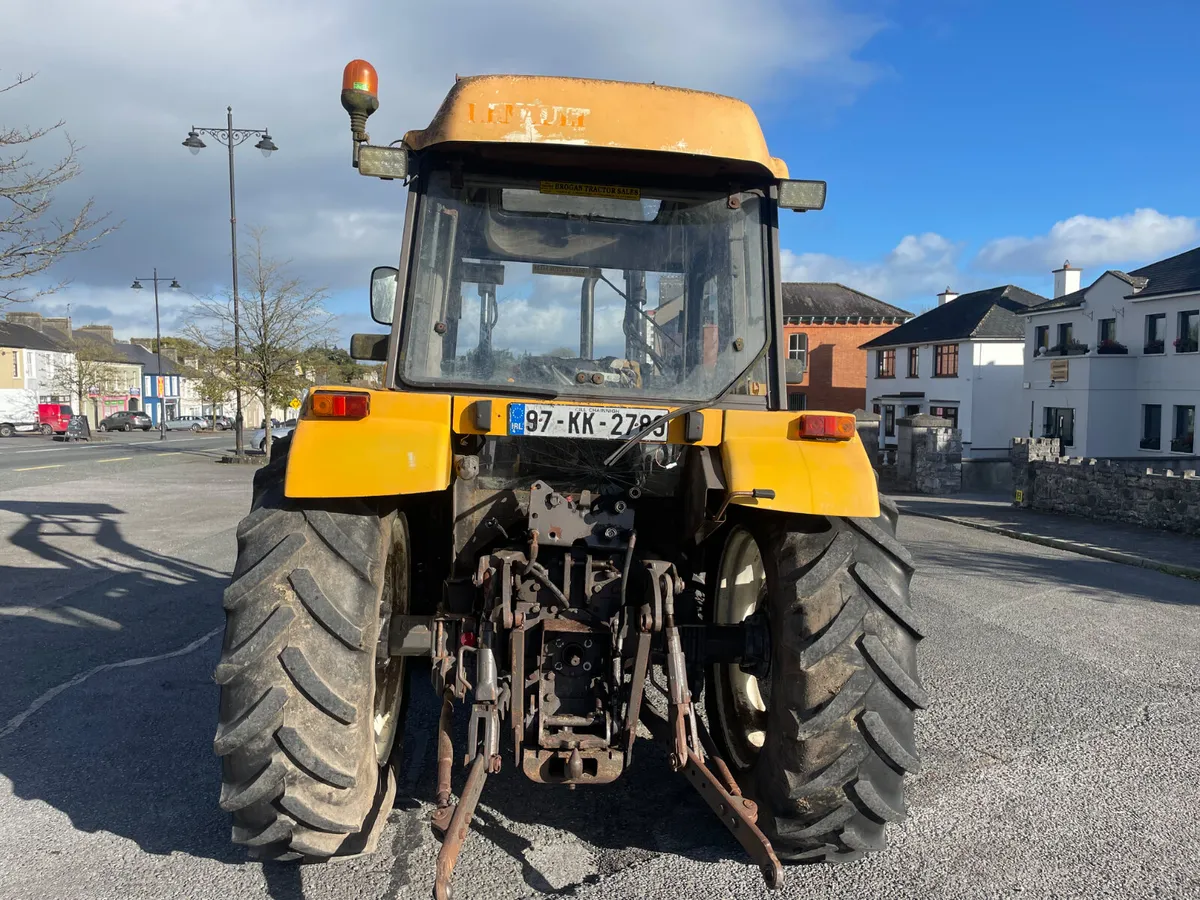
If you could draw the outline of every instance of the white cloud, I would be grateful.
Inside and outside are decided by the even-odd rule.
[[[928,297],[932,303],[937,292],[950,285],[961,291],[962,276],[958,264],[963,246],[935,233],[905,236],[892,251],[878,261],[861,261],[817,253],[797,254],[788,250],[781,251],[783,281],[820,282],[837,282],[887,302],[898,302],[914,297]]]
[[[1047,234],[1031,237],[1005,237],[988,242],[976,256],[975,265],[983,271],[1043,274],[1060,267],[1065,259],[1077,267],[1113,267],[1130,262],[1144,263],[1165,257],[1200,242],[1200,219],[1183,216],[1169,216],[1150,208],[1140,208],[1129,214],[1105,219],[1084,215],[1077,215],[1054,224]]]

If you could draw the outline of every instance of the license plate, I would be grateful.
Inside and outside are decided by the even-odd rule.
[[[667,415],[669,409],[655,409],[552,404],[510,403],[508,409],[508,435],[560,437],[612,440],[626,438],[648,426],[656,419]],[[666,442],[668,423],[660,423],[644,437],[645,441]]]

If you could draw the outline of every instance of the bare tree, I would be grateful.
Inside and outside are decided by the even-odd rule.
[[[75,414],[83,414],[83,396],[94,391],[110,391],[117,388],[118,370],[116,364],[121,361],[115,354],[99,342],[84,340],[72,340],[67,343],[72,356],[67,364],[56,367],[52,385],[55,392],[67,395],[75,399],[74,410]]]
[[[197,392],[202,404],[210,406],[210,416],[213,428],[216,428],[217,406],[225,404],[234,389],[233,370],[233,356],[232,349],[217,351],[203,351],[198,360],[198,368],[201,374],[197,387]]]
[[[301,393],[308,382],[303,375],[307,349],[329,335],[332,316],[323,308],[328,295],[324,288],[311,288],[285,271],[289,261],[280,262],[266,256],[263,243],[264,229],[252,229],[250,250],[239,260],[247,288],[241,296],[240,314],[242,386],[261,400],[266,419],[274,407],[283,405]],[[226,352],[233,346],[234,324],[232,295],[202,298],[191,312],[192,321],[186,329],[187,336],[212,352]],[[272,434],[270,427],[266,431],[266,453],[270,453]]]
[[[30,145],[63,127],[64,123],[60,121],[53,125],[42,127],[0,125],[0,307],[51,293],[65,285],[65,280],[53,287],[23,294],[22,281],[44,272],[65,255],[88,249],[117,226],[101,227],[108,215],[95,215],[93,199],[87,200],[79,210],[64,220],[52,214],[52,207],[56,189],[79,176],[82,171],[77,157],[80,149],[66,134],[66,154],[43,168],[29,158]],[[34,76],[18,75],[15,81],[0,89],[0,94],[28,84]]]

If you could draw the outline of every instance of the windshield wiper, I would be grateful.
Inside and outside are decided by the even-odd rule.
[[[682,406],[655,420],[635,433],[603,461],[602,466],[607,467],[612,465],[647,435],[659,427],[681,416],[716,404],[755,367],[768,350],[769,342],[766,342],[752,361],[745,369],[713,398]]]

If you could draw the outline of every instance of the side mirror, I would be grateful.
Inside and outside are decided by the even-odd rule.
[[[374,269],[371,276],[371,314],[373,319],[381,325],[391,325],[393,321],[398,277],[398,270],[393,267],[381,266]]]
[[[352,359],[366,361],[375,361],[386,362],[389,336],[385,334],[352,334],[350,345],[350,355]]]

